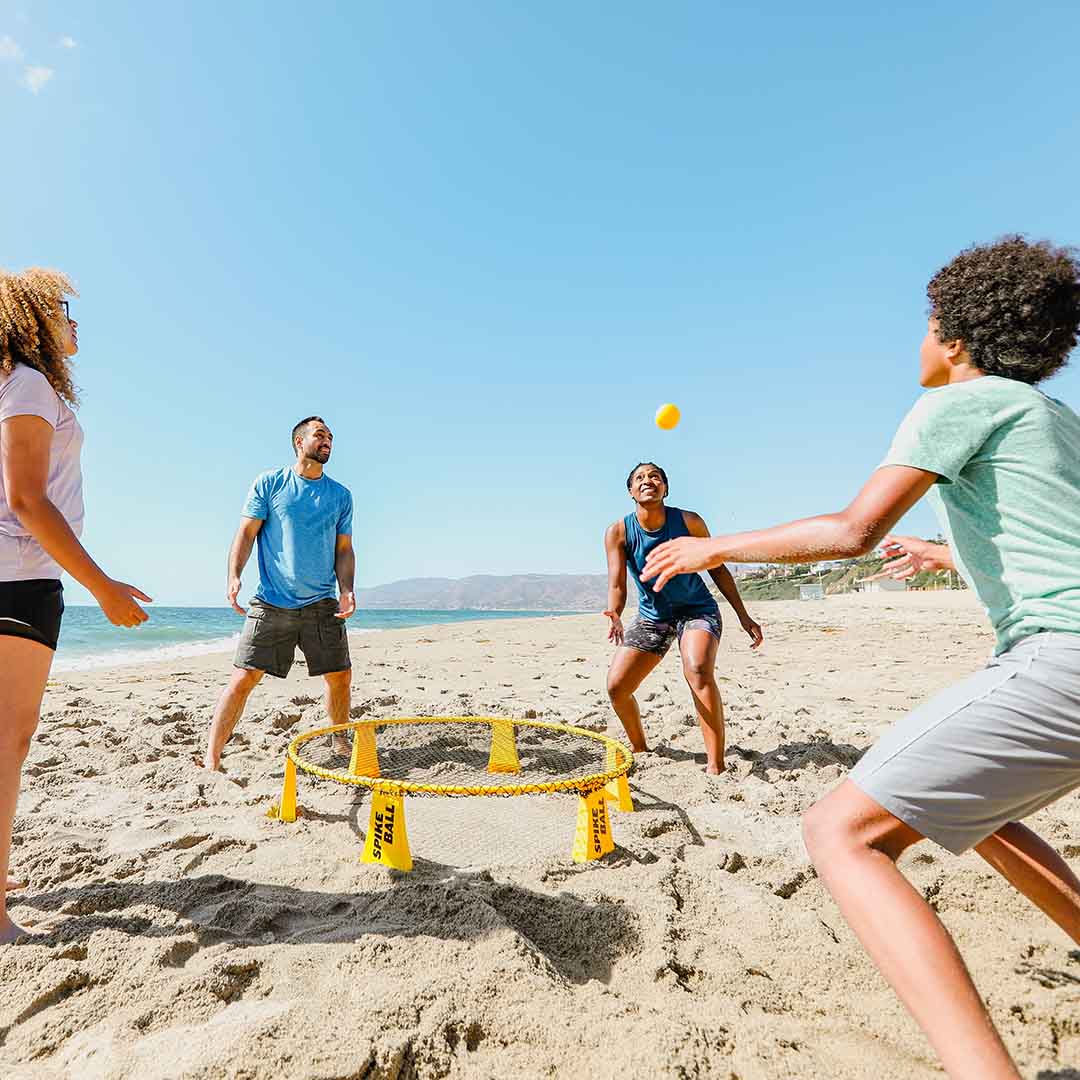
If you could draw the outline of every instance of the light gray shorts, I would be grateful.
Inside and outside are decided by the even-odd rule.
[[[861,759],[848,776],[862,791],[902,821],[956,855],[966,851],[1007,824],[1033,813],[1080,786],[1080,634],[1048,632],[1029,636],[989,662],[987,667],[935,696],[894,725]]]

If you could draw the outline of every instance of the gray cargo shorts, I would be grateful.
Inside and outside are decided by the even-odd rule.
[[[351,666],[345,620],[334,617],[338,607],[338,601],[330,597],[296,609],[279,608],[259,600],[251,600],[234,660],[234,667],[261,671],[282,679],[288,675],[295,658],[295,650],[298,645],[307,661],[308,674],[314,676],[348,670]]]
[[[956,855],[970,849],[1010,822],[1019,821],[1080,786],[1080,633],[1041,632],[1023,639],[1001,655],[993,657],[986,668],[943,691],[896,723],[862,758],[848,776],[859,789],[909,826]]]

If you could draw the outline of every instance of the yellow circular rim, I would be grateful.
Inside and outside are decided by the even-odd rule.
[[[324,727],[304,733],[290,741],[287,752],[288,758],[302,771],[320,778],[391,794],[426,794],[450,796],[511,796],[572,791],[586,793],[595,790],[628,773],[633,763],[632,753],[626,745],[608,736],[570,725],[533,720],[522,720],[508,717],[454,716],[432,716],[428,717],[396,717],[358,721]],[[362,728],[406,724],[440,724],[444,723],[492,724],[507,723],[517,727],[527,727],[561,732],[589,738],[614,751],[616,764],[611,770],[568,779],[524,784],[475,786],[423,784],[328,770],[306,761],[299,756],[298,749],[306,742],[317,737],[356,730]]]

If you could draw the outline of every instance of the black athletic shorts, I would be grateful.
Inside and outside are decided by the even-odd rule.
[[[0,636],[14,636],[37,642],[55,651],[59,635],[64,606],[62,582],[57,579],[34,579],[30,580],[0,582]]]
[[[309,675],[322,675],[347,670],[351,667],[345,620],[334,617],[339,607],[337,599],[324,599],[296,609],[280,608],[256,599],[251,601],[234,660],[235,667],[257,670],[282,678],[287,677],[294,660],[295,650],[298,645],[305,656]]]

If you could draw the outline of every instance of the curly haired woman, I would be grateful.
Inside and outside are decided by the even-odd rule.
[[[899,872],[895,861],[908,848],[928,837],[955,855],[972,849],[1080,944],[1080,881],[1059,855],[1020,820],[1080,787],[1080,417],[1034,387],[1065,364],[1080,329],[1080,263],[1073,251],[1013,236],[964,251],[934,276],[928,287],[931,318],[921,350],[920,384],[928,389],[904,420],[883,463],[846,510],[739,536],[676,540],[653,552],[644,573],[660,589],[674,576],[715,566],[726,560],[784,562],[865,554],[884,538],[892,574],[906,576],[922,567],[956,567],[980,599],[998,640],[990,665],[926,702],[890,729],[841,785],[810,809],[804,823],[805,844],[823,882],[865,948],[927,1035],[951,1078],[1014,1080],[1019,1077],[952,939],[928,903]],[[947,546],[885,534],[928,492],[950,540]]]
[[[11,941],[23,932],[7,915],[6,892],[20,885],[7,877],[13,824],[22,766],[39,719],[40,706],[58,637],[63,609],[61,570],[66,571],[93,594],[113,625],[134,627],[148,618],[136,599],[150,601],[140,590],[108,577],[94,562],[78,540],[84,518],[80,458],[83,435],[71,407],[77,403],[69,364],[77,349],[77,324],[69,318],[67,296],[75,294],[67,278],[53,270],[31,269],[17,275],[0,271],[0,586],[0,873],[6,884],[0,895],[0,945]]]

